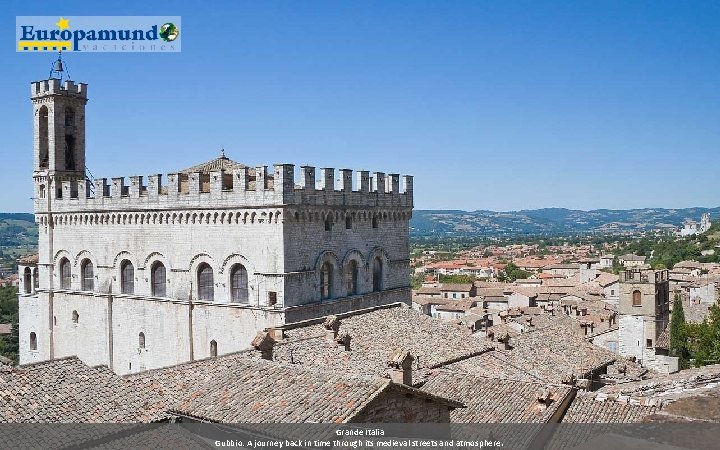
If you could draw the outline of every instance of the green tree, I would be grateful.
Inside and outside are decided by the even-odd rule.
[[[670,355],[675,356],[679,358],[679,364],[681,368],[687,367],[687,362],[689,358],[687,324],[685,318],[684,310],[681,298],[676,293],[674,301],[670,324]]]
[[[518,279],[526,279],[531,274],[517,267],[513,262],[509,262],[506,266],[504,272],[505,273],[504,280],[512,282]]]

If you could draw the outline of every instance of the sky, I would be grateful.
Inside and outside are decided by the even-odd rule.
[[[0,145],[0,212],[32,212],[32,107],[29,98],[29,82],[46,78],[55,54],[15,52],[15,16],[131,15],[182,16],[182,53],[67,53],[63,56],[75,81],[89,83],[89,100],[86,111],[87,165],[96,178],[173,172],[217,157],[222,146],[231,159],[253,166],[287,163],[415,175],[415,208],[420,209],[511,210],[557,207],[573,209],[720,206],[720,2],[591,1],[407,1],[224,1],[205,2],[123,1],[7,2],[2,9],[0,85],[6,90],[0,105],[3,139]]]

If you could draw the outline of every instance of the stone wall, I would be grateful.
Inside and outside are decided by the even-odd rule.
[[[369,403],[358,416],[354,417],[352,422],[357,423],[450,423],[450,410],[447,406],[434,401],[429,401],[418,396],[410,396],[396,390],[386,390]]]

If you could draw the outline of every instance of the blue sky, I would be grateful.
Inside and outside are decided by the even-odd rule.
[[[583,2],[476,2],[223,1],[201,2],[124,2],[111,6],[96,2],[10,2],[3,7],[0,83],[5,89],[0,115],[3,130],[0,211],[31,211],[32,113],[28,94],[30,81],[46,78],[54,55],[15,53],[15,15],[182,15],[183,52],[173,54],[67,53],[65,57],[74,80],[90,83],[87,111],[87,164],[95,176],[124,176],[171,172],[216,157],[222,145],[232,159],[251,165],[281,162],[415,174],[416,208],[509,210],[541,207],[610,208],[719,206],[720,185],[720,2]]]

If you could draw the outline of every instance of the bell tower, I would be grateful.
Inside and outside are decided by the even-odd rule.
[[[51,212],[52,199],[61,198],[69,193],[62,193],[62,181],[71,181],[75,186],[74,193],[77,193],[77,182],[85,182],[85,106],[87,102],[87,85],[83,83],[76,84],[70,80],[64,63],[60,56],[52,67],[48,79],[31,83],[31,98],[33,106],[34,124],[34,164],[33,175],[35,183],[35,212]]]

